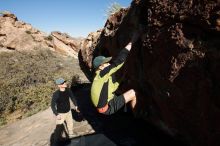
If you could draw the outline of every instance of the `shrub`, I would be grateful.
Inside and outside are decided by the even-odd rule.
[[[52,41],[53,37],[50,35],[46,37],[46,40]]]
[[[6,124],[7,123],[5,117],[0,117],[0,127]]]
[[[113,4],[112,2],[108,8],[107,7],[106,14],[107,18],[108,17],[113,14],[119,11],[121,11],[119,10],[123,7],[121,5],[115,2]]]
[[[28,30],[24,31],[28,34],[31,34],[31,31]]]

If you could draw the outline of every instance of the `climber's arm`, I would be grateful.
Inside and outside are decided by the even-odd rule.
[[[102,77],[108,74],[109,76],[114,73],[119,69],[121,68],[126,59],[131,48],[132,43],[131,42],[123,49],[122,49],[118,55],[115,60],[112,61],[112,63],[100,72],[100,76]]]

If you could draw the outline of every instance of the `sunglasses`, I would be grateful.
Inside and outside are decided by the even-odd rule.
[[[64,82],[59,85],[62,85],[67,82],[65,80]]]

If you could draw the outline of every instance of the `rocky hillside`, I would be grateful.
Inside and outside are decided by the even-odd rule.
[[[72,78],[86,80],[79,67],[77,58],[80,45],[81,39],[74,38],[65,33],[53,32],[49,35],[48,35],[34,28],[30,25],[17,19],[15,15],[8,12],[3,12],[0,18],[0,90],[0,126],[6,123],[15,121],[24,117],[26,117],[45,109],[50,105],[50,98],[52,93],[56,88],[54,84],[54,80],[59,77],[62,76],[68,80],[71,85]]]
[[[171,1],[139,0],[133,0],[129,9],[123,9],[109,17],[100,35],[94,45],[92,40],[91,44],[81,50],[83,56],[81,61],[86,61],[81,63],[87,71],[92,70],[91,62],[94,57],[98,55],[103,55],[115,57],[118,53],[129,41],[132,35],[138,31],[140,36],[137,42],[133,45],[130,53],[124,66],[118,75],[123,78],[122,85],[120,89],[121,93],[131,88],[135,89],[138,95],[138,102],[136,107],[149,112],[147,120],[174,137],[183,139],[193,146],[219,146],[220,128],[220,99],[220,83],[220,47],[220,1],[204,1],[184,0]]]
[[[49,48],[49,49],[57,52],[67,56],[72,56],[76,58],[77,58],[78,54],[79,47],[81,39],[72,38],[72,37],[67,34],[58,32],[53,32],[49,35],[48,35],[33,27],[29,24],[19,20],[18,19],[15,15],[9,12],[2,12],[2,14],[0,17],[0,51],[14,50],[19,51],[28,50],[32,50],[38,48]]]

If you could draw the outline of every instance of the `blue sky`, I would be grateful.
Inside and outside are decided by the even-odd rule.
[[[89,32],[95,31],[103,27],[106,21],[106,10],[114,1],[124,7],[128,7],[132,0],[0,0],[0,11],[6,10],[10,11],[16,15],[18,19],[31,24],[36,28],[49,34],[52,31],[58,31],[65,32],[69,34],[74,37],[82,36],[85,37],[89,34]]]

